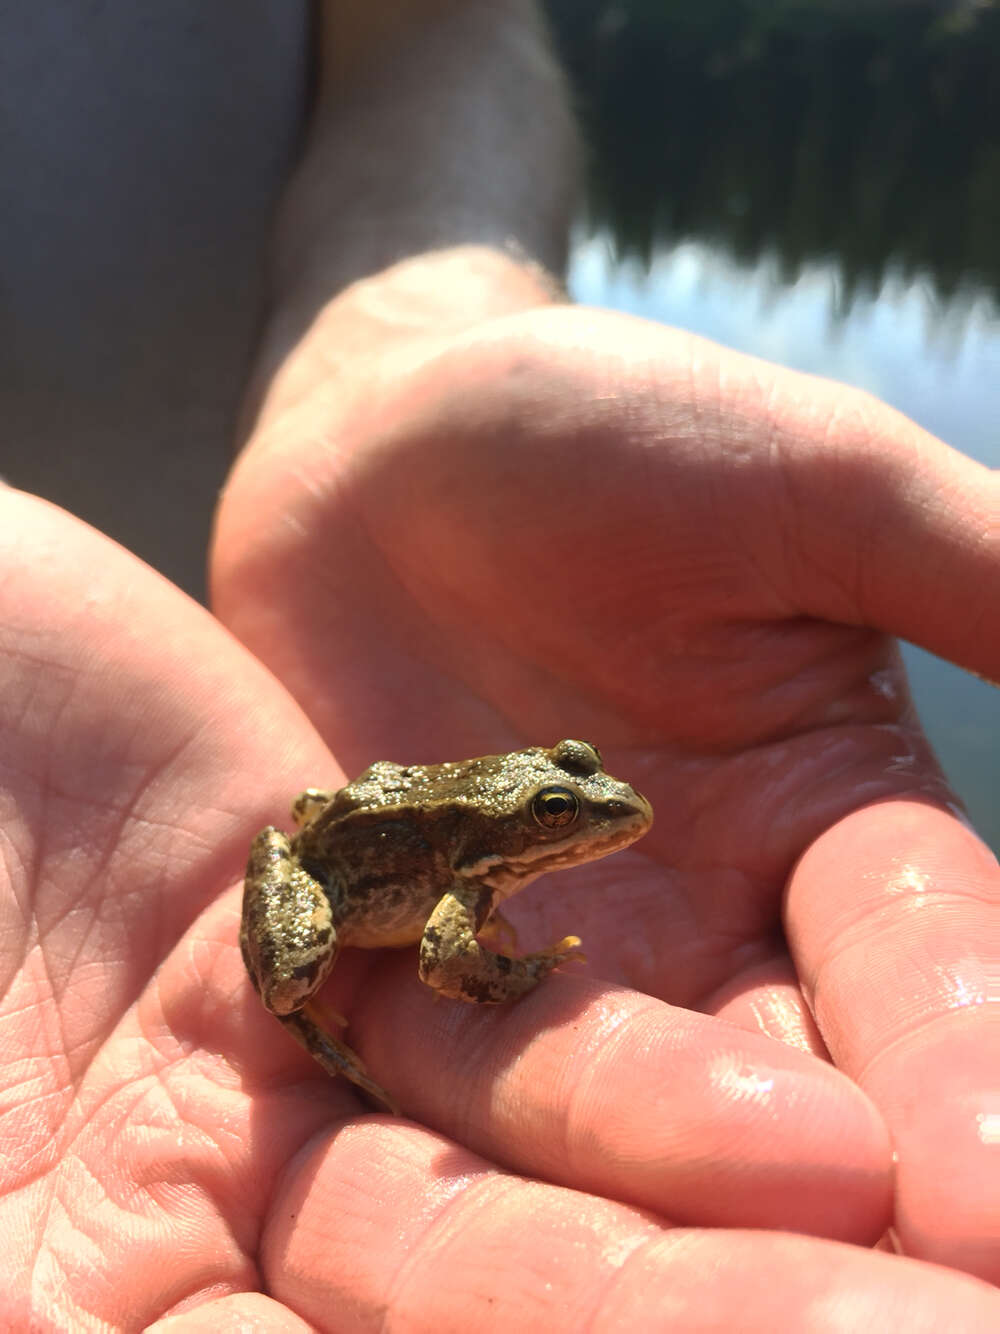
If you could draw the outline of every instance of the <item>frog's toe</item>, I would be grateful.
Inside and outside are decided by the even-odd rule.
[[[566,962],[581,963],[587,963],[587,958],[581,948],[581,939],[576,936],[567,936],[546,949],[534,953],[525,957],[533,961],[539,969],[546,973]]]
[[[344,1077],[393,1114],[400,1115],[399,1105],[392,1096],[370,1077],[360,1057],[347,1045],[327,1032],[322,1023],[323,1015],[318,1006],[311,1002],[298,1013],[282,1017],[281,1022],[288,1029],[329,1075]]]
[[[348,1027],[348,1019],[338,1011],[334,1010],[328,1005],[313,998],[310,1002],[309,1009],[319,1018],[321,1017],[325,1028],[327,1022],[334,1024],[342,1029]]]
[[[582,942],[578,936],[566,936],[560,941],[540,953],[541,957],[558,957],[562,960],[571,958],[575,960],[586,959],[580,948]]]

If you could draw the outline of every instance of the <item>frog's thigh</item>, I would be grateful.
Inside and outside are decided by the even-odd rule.
[[[269,827],[257,835],[252,846],[245,881],[242,912],[241,946],[246,966],[266,1008],[279,1016],[295,1011],[322,985],[337,955],[337,943],[329,900],[322,888],[292,857],[288,836]]]
[[[475,938],[489,916],[492,898],[489,891],[473,886],[460,886],[442,897],[427,921],[420,946],[420,977],[428,985],[443,995],[476,1003],[499,1003],[524,994],[562,962],[571,956],[580,942],[577,937],[568,937],[547,950],[514,959],[487,949]]]

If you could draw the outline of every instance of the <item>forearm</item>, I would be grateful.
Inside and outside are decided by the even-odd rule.
[[[555,275],[562,269],[577,177],[576,142],[563,79],[549,51],[533,0],[410,0],[409,5],[363,7],[363,0],[320,7],[319,84],[302,160],[292,180],[278,219],[272,275],[272,312],[262,343],[252,396],[274,398],[272,381],[318,316],[325,335],[353,349],[379,336],[371,312],[387,338],[418,323],[448,325],[550,298],[551,284],[528,261]],[[360,330],[356,300],[335,301],[350,284],[376,274],[377,302],[367,290]],[[391,266],[420,255],[425,258],[400,270]],[[470,265],[471,281],[461,280]]]

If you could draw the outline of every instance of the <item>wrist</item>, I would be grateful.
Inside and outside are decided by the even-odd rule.
[[[562,73],[550,51],[536,0],[408,0],[395,7],[324,1],[319,5],[318,84],[300,162],[290,181],[277,218],[271,277],[271,309],[248,392],[244,421],[286,399],[293,366],[300,379],[315,351],[325,376],[342,374],[365,357],[408,339],[456,330],[478,320],[557,299],[557,286],[549,274],[562,270],[577,187],[579,154]]]

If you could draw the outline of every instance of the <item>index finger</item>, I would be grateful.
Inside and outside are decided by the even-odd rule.
[[[783,1228],[870,1244],[882,1234],[890,1218],[891,1162],[885,1127],[870,1101],[831,1065],[767,1036],[594,979],[555,975],[514,1005],[491,1007],[437,1000],[416,980],[412,957],[404,954],[378,962],[378,983],[353,998],[350,1029],[372,1074],[398,1097],[404,1113],[516,1172],[650,1209],[677,1222],[716,1226]]]

